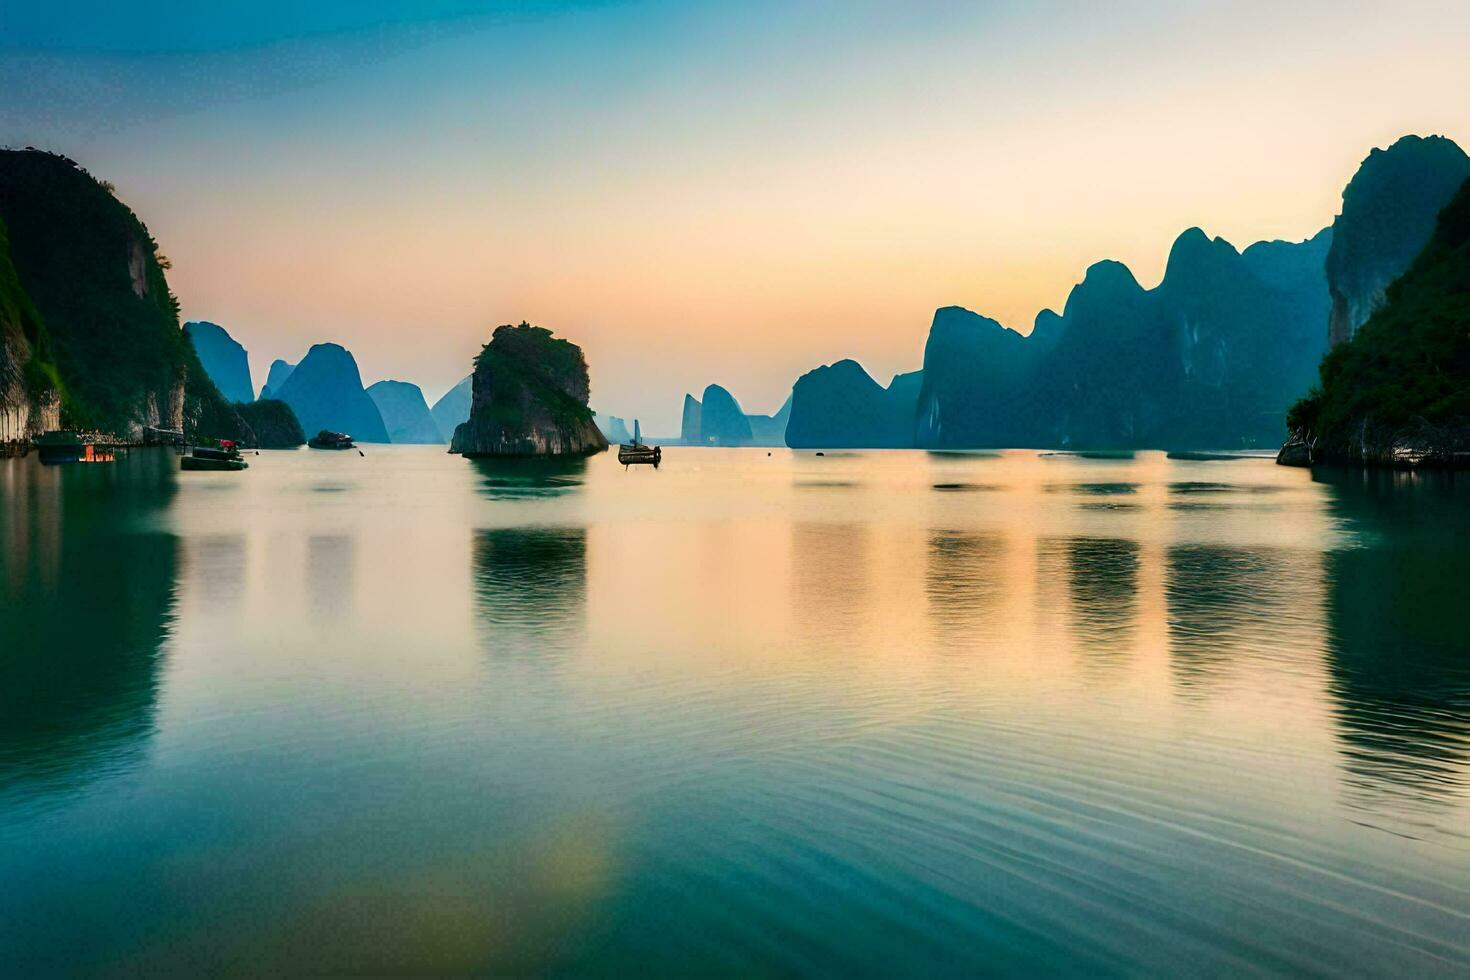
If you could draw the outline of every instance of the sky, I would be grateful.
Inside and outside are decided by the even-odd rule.
[[[1040,308],[1059,308],[1092,261],[1125,261],[1146,286],[1158,281],[1173,238],[1193,225],[1242,247],[1260,239],[1304,240],[1330,222],[1359,160],[1405,133],[1443,133],[1470,147],[1470,3],[1446,2],[1080,2],[860,3],[475,2],[471,0],[267,0],[120,5],[108,0],[0,1],[0,144],[60,150],[114,185],[162,245],[185,318],[220,322],[248,349],[257,388],[274,358],[297,361],[313,342],[335,341],[354,351],[367,384],[387,377],[419,383],[431,402],[462,377],[496,324],[529,320],[577,342],[587,352],[597,410],[643,421],[645,433],[676,435],[683,392],[720,382],[751,412],[775,412],[800,373],[844,357],[855,357],[881,382],[918,366],[934,308],[962,304],[1026,333]]]

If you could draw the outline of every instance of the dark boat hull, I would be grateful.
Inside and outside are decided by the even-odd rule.
[[[186,471],[239,471],[248,468],[248,463],[242,459],[234,458],[218,458],[189,455],[181,458],[181,470]]]

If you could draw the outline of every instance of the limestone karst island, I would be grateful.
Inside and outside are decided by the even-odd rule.
[[[393,976],[740,977],[1470,977],[1470,154],[1470,7],[1463,3],[833,4],[400,0],[124,5],[67,0],[0,11],[0,978]]]

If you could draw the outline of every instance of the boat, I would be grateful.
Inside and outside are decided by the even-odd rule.
[[[657,468],[661,461],[661,446],[647,446],[641,442],[641,432],[639,421],[635,418],[634,425],[633,443],[619,444],[618,461],[624,465],[644,464],[651,465]]]
[[[236,443],[230,440],[221,440],[218,448],[197,446],[181,457],[181,470],[186,471],[239,471],[248,468],[248,463],[242,458]]]
[[[102,463],[116,461],[116,452],[111,446],[97,443],[93,437],[67,430],[54,430],[36,437],[33,442],[44,465],[54,465],[78,463]]]
[[[351,436],[347,434],[324,429],[308,441],[308,446],[313,449],[344,450],[356,448]]]

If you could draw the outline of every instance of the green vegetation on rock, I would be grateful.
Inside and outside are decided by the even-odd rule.
[[[21,295],[35,315],[29,329],[32,384],[54,383],[61,393],[61,422],[68,427],[103,430],[127,437],[139,437],[143,426],[179,427],[195,438],[242,436],[241,421],[209,380],[178,322],[178,305],[163,274],[168,264],[139,218],[113,196],[111,189],[64,156],[31,150],[0,150],[0,218],[6,225],[15,281],[3,290],[11,307]]]
[[[1384,464],[1421,463],[1464,464],[1470,451],[1470,184],[1468,180],[1440,214],[1432,237],[1405,274],[1385,290],[1385,302],[1350,339],[1332,349],[1320,363],[1321,385],[1291,408],[1287,421],[1295,442],[1308,448],[1313,461],[1340,460]]]
[[[244,441],[246,445],[264,449],[281,449],[296,448],[306,443],[306,436],[298,419],[289,405],[277,399],[263,399],[249,403],[238,403],[233,407],[253,437],[247,436]]]

